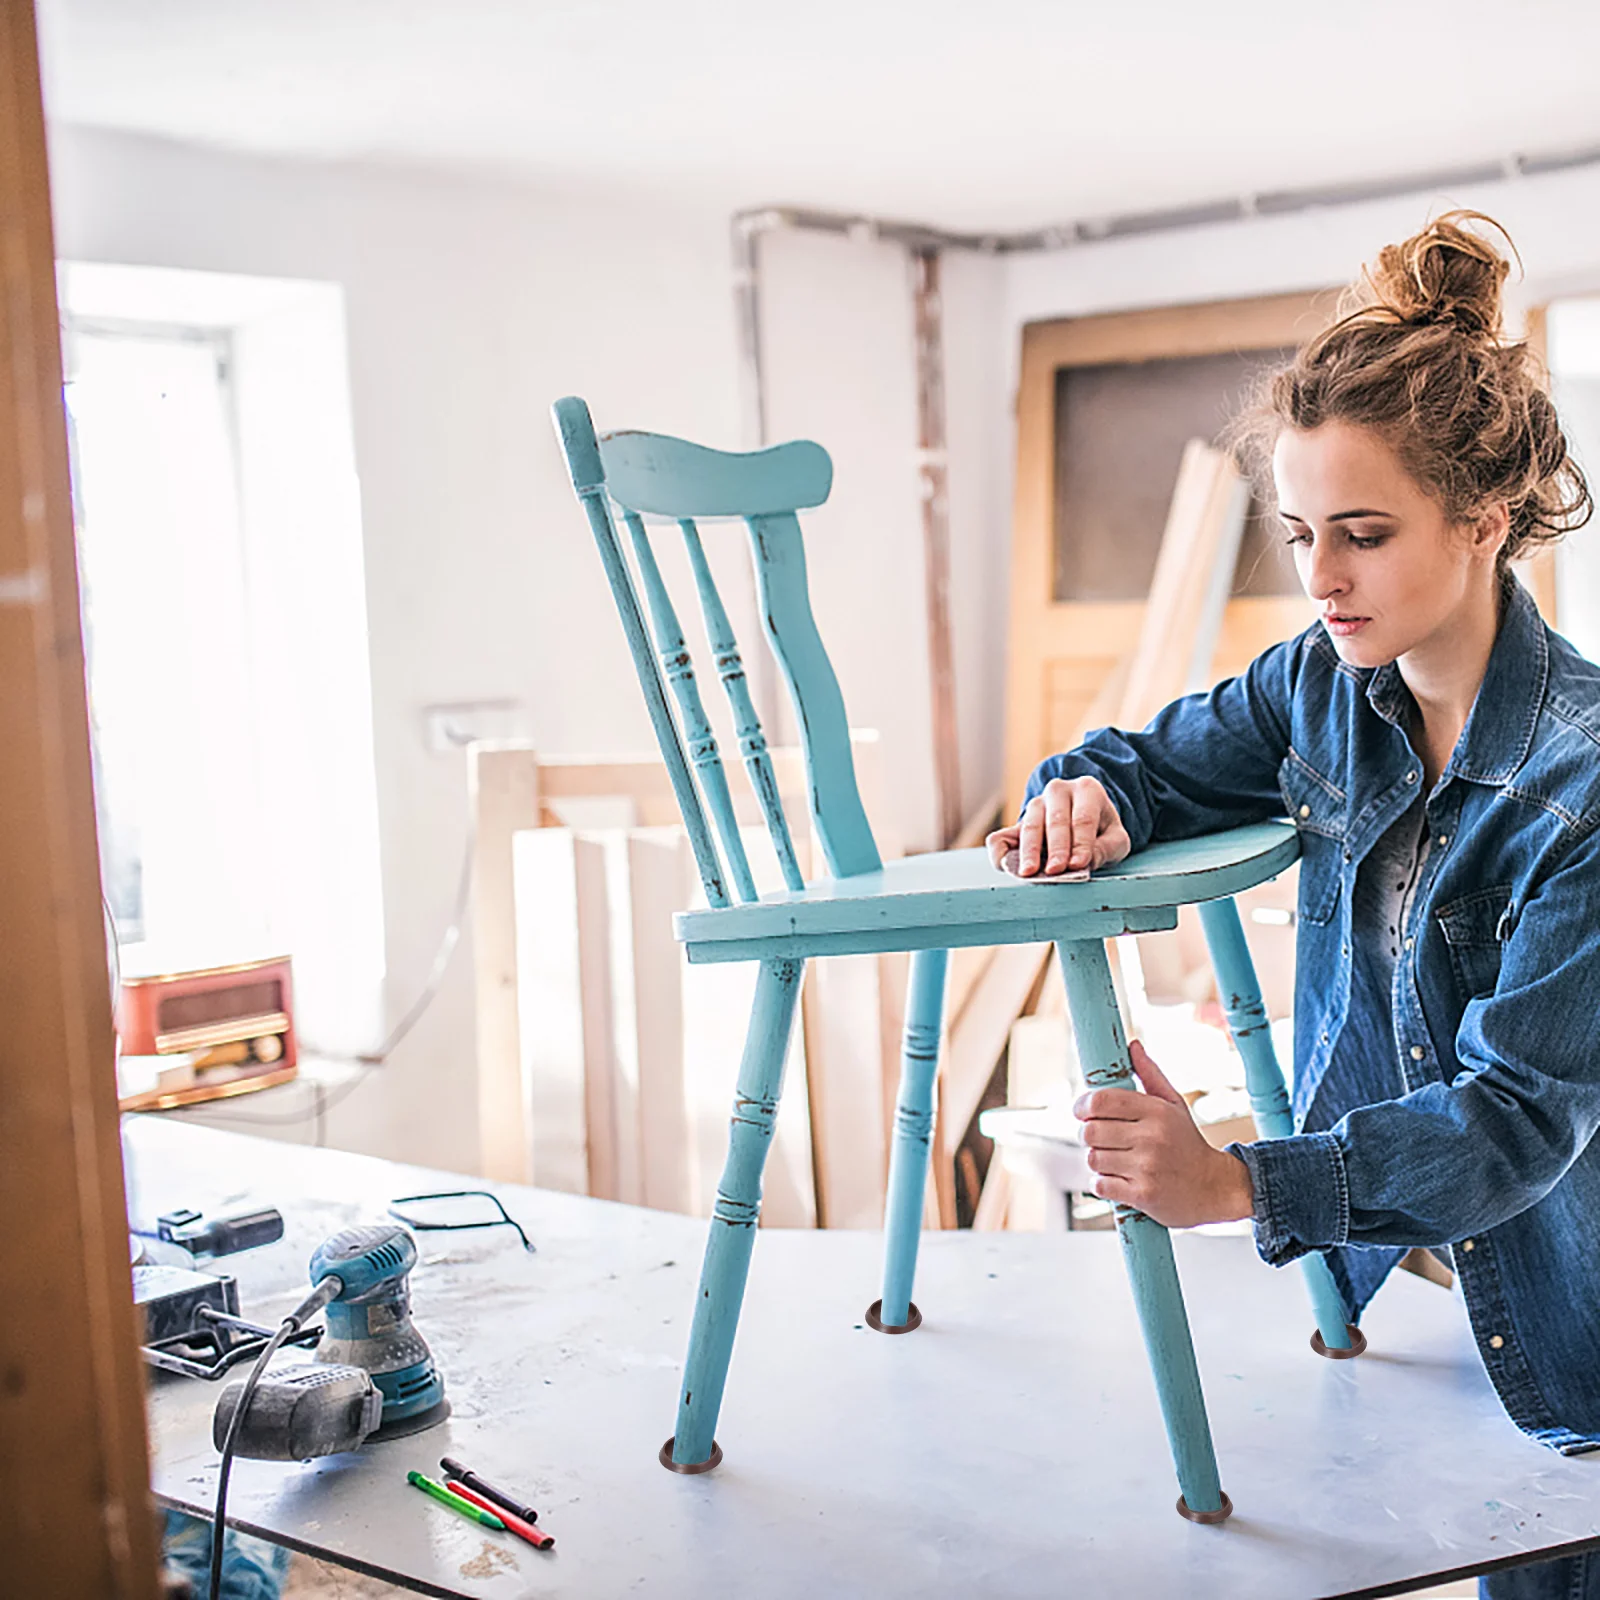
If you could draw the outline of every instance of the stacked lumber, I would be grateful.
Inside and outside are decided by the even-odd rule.
[[[755,978],[748,963],[689,968],[671,934],[672,913],[705,903],[664,768],[658,760],[553,759],[517,742],[473,745],[469,765],[475,821],[473,917],[482,1165],[486,1175],[700,1215],[710,1212],[725,1147],[728,1114]],[[783,1226],[880,1226],[883,1212],[906,958],[857,956],[812,963],[767,1172],[763,1222]],[[742,772],[729,772],[748,857],[760,892],[782,887],[778,864]],[[773,761],[803,869],[810,859],[803,762],[798,750],[777,750]],[[882,823],[876,734],[854,734],[858,781],[885,855],[893,855],[892,834]]]

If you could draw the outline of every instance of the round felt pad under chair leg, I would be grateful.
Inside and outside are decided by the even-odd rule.
[[[908,1318],[904,1324],[896,1325],[885,1324],[881,1319],[882,1300],[880,1299],[873,1302],[865,1314],[865,1319],[869,1327],[879,1332],[892,1335],[908,1333],[918,1328],[922,1322],[921,1313],[914,1303],[909,1303]]]
[[[1207,1512],[1198,1512],[1189,1508],[1184,1497],[1180,1495],[1176,1505],[1179,1515],[1187,1520],[1201,1524],[1218,1524],[1230,1517],[1233,1511],[1233,1503],[1227,1494],[1221,1491],[1221,1505],[1218,1509]]]
[[[711,1471],[723,1462],[723,1453],[719,1445],[713,1440],[711,1452],[705,1462],[689,1464],[677,1463],[673,1458],[675,1434],[665,1442],[659,1453],[659,1462],[668,1470],[681,1475],[697,1475]]]
[[[1320,1329],[1314,1332],[1310,1340],[1311,1347],[1316,1354],[1334,1360],[1350,1359],[1360,1355],[1367,1349],[1367,1338],[1354,1324],[1347,1324],[1347,1332],[1351,1342],[1348,1348],[1331,1348],[1326,1345]]]

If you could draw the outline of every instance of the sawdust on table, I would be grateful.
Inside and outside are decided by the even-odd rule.
[[[519,1565],[509,1552],[485,1540],[478,1555],[460,1566],[459,1570],[462,1576],[470,1578],[493,1578],[503,1568],[517,1571]]]

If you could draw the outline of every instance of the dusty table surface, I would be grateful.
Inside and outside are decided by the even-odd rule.
[[[1244,1239],[1179,1235],[1177,1249],[1225,1486],[1237,1510],[1225,1526],[1199,1527],[1175,1515],[1176,1483],[1114,1235],[925,1234],[916,1297],[926,1322],[913,1336],[886,1338],[864,1327],[863,1310],[877,1296],[881,1243],[876,1234],[767,1230],[758,1242],[718,1435],[727,1460],[704,1477],[673,1476],[656,1459],[672,1424],[705,1223],[685,1217],[133,1116],[124,1126],[135,1220],[187,1203],[211,1212],[275,1203],[287,1219],[284,1241],[210,1264],[239,1278],[244,1315],[269,1323],[301,1297],[311,1249],[337,1227],[382,1216],[391,1197],[431,1189],[491,1187],[538,1247],[525,1254],[511,1229],[420,1234],[413,1311],[442,1368],[454,1415],[427,1433],[304,1464],[236,1462],[228,1518],[239,1527],[426,1594],[590,1600],[636,1592],[665,1597],[743,1594],[762,1600],[1063,1594],[1279,1600],[1394,1593],[1600,1539],[1600,1455],[1565,1459],[1526,1439],[1504,1415],[1477,1361],[1459,1301],[1441,1288],[1398,1272],[1366,1317],[1370,1352],[1353,1362],[1316,1358],[1299,1275],[1265,1268]],[[209,1425],[219,1385],[152,1374],[153,1487],[164,1502],[209,1516],[218,1462]],[[410,1466],[435,1474],[445,1453],[524,1493],[558,1543],[548,1554],[460,1519],[405,1484]]]

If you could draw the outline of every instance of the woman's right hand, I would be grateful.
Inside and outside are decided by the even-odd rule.
[[[1131,841],[1114,805],[1101,783],[1090,776],[1070,779],[1052,779],[1038,796],[1029,801],[1019,822],[988,834],[985,842],[993,864],[999,869],[1012,849],[1017,851],[1017,876],[1052,876],[1069,871],[1094,870],[1121,860],[1130,853]]]

